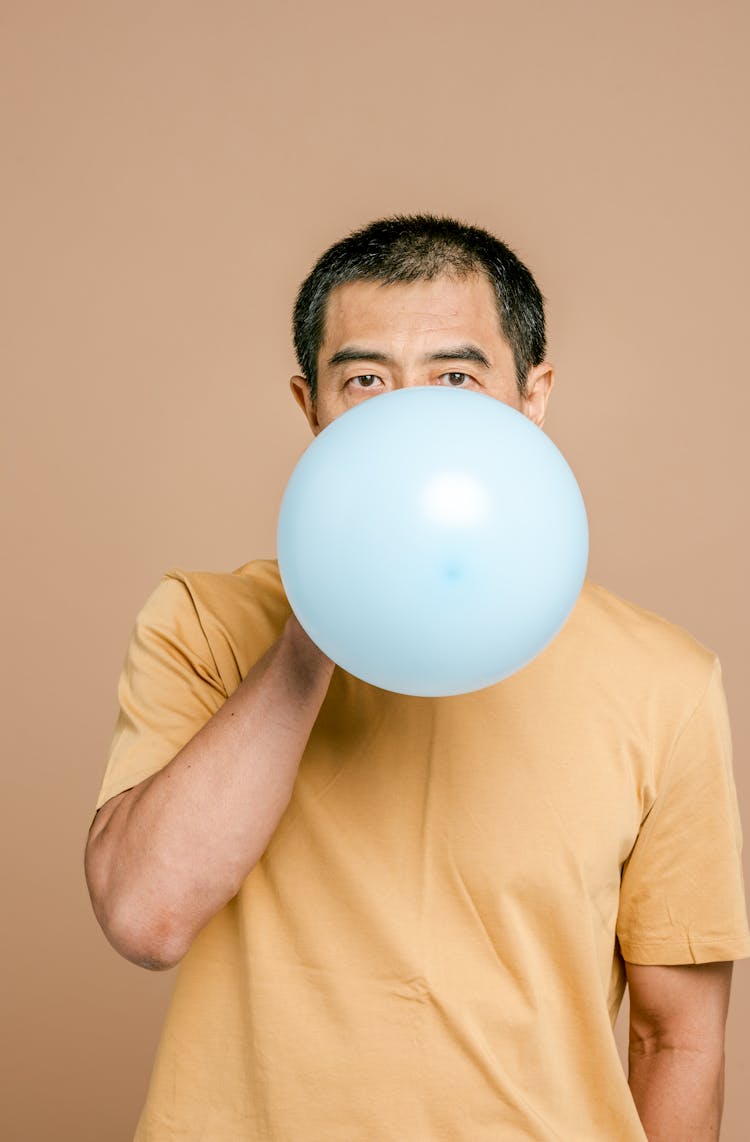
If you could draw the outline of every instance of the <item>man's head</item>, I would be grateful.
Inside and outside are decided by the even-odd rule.
[[[355,403],[383,391],[418,384],[443,384],[482,391],[516,407],[541,425],[553,379],[552,368],[544,362],[545,338],[543,298],[529,271],[506,245],[485,231],[448,218],[421,215],[395,217],[377,221],[338,242],[322,255],[300,288],[294,310],[294,342],[302,375],[289,382],[315,433]]]

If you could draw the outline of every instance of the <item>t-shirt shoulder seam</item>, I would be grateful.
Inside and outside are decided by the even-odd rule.
[[[674,737],[663,762],[658,768],[659,775],[658,782],[654,798],[646,814],[641,821],[640,830],[647,830],[641,842],[641,852],[649,844],[651,824],[658,814],[663,798],[663,793],[668,783],[673,760],[677,753],[680,742],[705,699],[709,689],[713,681],[716,670],[720,668],[719,658],[713,653],[708,672],[708,677],[701,689],[700,694],[685,716]],[[655,759],[653,764],[655,773],[657,768]]]
[[[172,567],[162,573],[162,582],[170,579],[181,582],[185,588],[205,642],[206,649],[210,657],[210,663],[217,677],[221,683],[222,690],[225,698],[229,696],[227,684],[221,672],[206,629],[206,624],[201,605],[194,587],[190,580],[193,575],[201,573],[186,571],[178,567]]]
[[[721,671],[720,661],[717,655],[713,653],[709,666],[707,679],[701,690],[700,695],[685,718],[674,738],[662,771],[662,785],[666,779],[672,759],[676,752],[681,740],[703,703],[714,680],[716,673]]]

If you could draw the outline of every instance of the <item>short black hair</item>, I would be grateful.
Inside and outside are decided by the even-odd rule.
[[[309,383],[313,402],[317,395],[317,358],[323,341],[327,299],[334,288],[347,283],[366,280],[389,284],[431,279],[445,273],[461,277],[484,271],[494,289],[501,331],[513,351],[519,392],[523,395],[529,370],[543,361],[546,347],[544,299],[530,271],[506,244],[481,228],[448,217],[420,214],[395,216],[374,221],[334,244],[320,257],[298,291],[293,313],[294,344],[300,371]]]

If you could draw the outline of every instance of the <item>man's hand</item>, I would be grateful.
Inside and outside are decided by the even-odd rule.
[[[201,928],[233,897],[266,848],[290,799],[302,754],[330,683],[335,664],[316,647],[292,614],[279,639],[254,666],[228,700],[166,767],[136,786],[109,800],[96,814],[86,845],[85,870],[95,914],[112,945],[129,960],[152,969],[170,968],[180,960]]]
[[[629,1086],[649,1142],[714,1142],[718,1140],[724,1099],[724,1040],[733,965],[729,962],[664,966],[625,964],[630,994]]]

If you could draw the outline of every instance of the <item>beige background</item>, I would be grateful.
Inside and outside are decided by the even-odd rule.
[[[748,309],[747,5],[728,2],[575,3],[385,0],[381,3],[105,2],[7,1],[0,5],[3,225],[2,365],[5,490],[3,529],[4,932],[1,1136],[15,1142],[128,1142],[140,1103],[172,979],[130,966],[110,949],[91,915],[82,872],[82,850],[114,721],[116,680],[133,618],[166,567],[231,569],[250,558],[273,556],[275,519],[285,481],[310,436],[286,386],[294,366],[288,322],[296,288],[322,249],[351,229],[386,213],[434,210],[487,226],[512,244],[535,272],[549,303],[550,346],[559,371],[546,427],[579,478],[591,519],[591,578],[680,624],[720,655],[733,722],[736,781],[748,822],[750,717],[745,691],[748,618],[746,313]],[[736,965],[727,1040],[726,1142],[745,1139],[750,975],[746,960]],[[621,1049],[627,1006],[617,1027]]]

